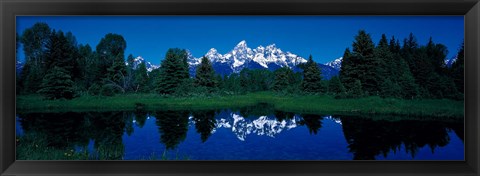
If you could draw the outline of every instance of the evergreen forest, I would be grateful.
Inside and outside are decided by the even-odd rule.
[[[273,96],[287,97],[308,96],[330,97],[334,100],[376,97],[383,99],[413,100],[448,99],[452,101],[464,101],[464,44],[459,44],[459,48],[454,49],[457,54],[457,59],[450,67],[444,62],[449,51],[446,46],[431,39],[424,45],[420,45],[413,33],[403,40],[383,34],[379,41],[373,41],[371,35],[366,30],[360,30],[352,39],[352,45],[345,49],[339,75],[327,80],[322,77],[322,71],[311,55],[308,58],[308,62],[298,65],[300,71],[285,67],[272,71],[265,69],[244,69],[237,73],[223,76],[215,72],[209,59],[204,56],[195,71],[195,76],[190,75],[186,49],[170,48],[160,60],[160,67],[148,73],[145,62],[134,67],[134,53],[125,53],[127,42],[122,35],[111,33],[105,35],[96,46],[84,45],[77,42],[73,33],[52,29],[47,23],[37,23],[17,36],[17,47],[21,44],[25,55],[24,67],[17,74],[17,84],[16,89],[18,97],[40,96],[42,101],[69,101],[84,97],[112,97],[124,95],[139,94],[164,98],[201,97],[205,98],[243,95],[259,92],[271,92]]]

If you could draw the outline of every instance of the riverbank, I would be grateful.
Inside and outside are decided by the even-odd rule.
[[[273,105],[275,109],[289,112],[346,115],[357,114],[376,114],[395,115],[418,116],[448,117],[463,118],[464,114],[464,102],[446,99],[438,99],[406,100],[389,98],[385,99],[375,96],[353,99],[335,99],[334,97],[326,95],[320,95],[308,96],[304,95],[298,96],[289,96],[279,95],[272,92],[258,92],[241,95],[220,96],[206,97],[165,97],[154,94],[136,94],[118,95],[110,97],[102,97],[90,96],[80,97],[70,100],[43,100],[42,96],[34,95],[27,95],[17,96],[17,111],[26,112],[58,112],[73,111],[77,112],[86,111],[117,111],[134,110],[138,108],[147,110],[188,109],[214,109],[233,108],[249,106],[253,106],[260,103],[267,103]]]

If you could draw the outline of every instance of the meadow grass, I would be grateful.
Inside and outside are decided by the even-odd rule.
[[[447,99],[430,99],[408,100],[389,98],[382,98],[374,96],[352,99],[336,99],[332,96],[326,95],[280,95],[273,92],[258,92],[241,95],[236,95],[201,97],[168,97],[155,94],[132,94],[118,95],[110,97],[92,96],[86,96],[80,97],[70,100],[44,100],[40,95],[25,95],[17,96],[17,111],[24,112],[48,112],[75,111],[79,112],[84,111],[111,111],[134,110],[138,108],[146,110],[175,110],[179,109],[186,110],[216,109],[246,107],[256,105],[260,103],[267,103],[273,105],[276,110],[300,113],[308,113],[342,115],[367,114],[396,115],[419,116],[448,117],[464,118],[464,102]]]

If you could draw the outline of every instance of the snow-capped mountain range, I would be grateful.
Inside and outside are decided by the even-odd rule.
[[[212,63],[212,65],[216,73],[223,75],[229,75],[232,73],[239,73],[243,68],[256,69],[267,69],[273,71],[279,68],[288,67],[296,71],[300,71],[299,64],[308,62],[306,59],[296,54],[287,51],[285,52],[274,44],[267,45],[266,47],[260,45],[254,49],[249,48],[246,41],[242,40],[230,51],[224,54],[219,53],[215,48],[211,48],[205,55]],[[323,64],[318,64],[322,71],[322,75],[326,80],[333,76],[338,75],[338,70]],[[200,64],[201,57],[193,57],[189,51],[188,53],[188,62],[190,66],[190,74],[194,76],[196,67]]]
[[[229,75],[232,73],[239,73],[243,68],[256,69],[268,69],[272,71],[285,66],[291,68],[295,71],[299,71],[298,65],[302,63],[307,63],[306,59],[290,52],[284,52],[274,44],[271,44],[265,47],[263,46],[259,46],[254,49],[249,48],[246,41],[242,40],[230,51],[224,54],[219,53],[215,48],[211,48],[204,56],[208,58],[212,63],[212,65],[216,73],[223,75]],[[188,49],[187,52],[187,61],[190,67],[189,68],[190,75],[194,76],[196,68],[201,63],[201,57],[194,57]],[[330,66],[322,64],[318,64],[322,71],[322,75],[326,80],[333,76],[338,75],[338,70]],[[134,59],[134,68],[137,68],[140,63],[146,62],[146,67],[149,72],[160,67],[150,63],[140,56]]]
[[[146,68],[148,72],[150,72],[155,69],[159,68],[159,66],[151,64],[150,62],[146,61],[145,60],[142,56],[139,56],[135,58],[133,64],[133,68],[136,69],[137,69],[140,64],[144,62],[145,62]],[[129,63],[127,62],[124,63],[128,66]]]
[[[339,58],[334,60],[330,62],[327,62],[325,65],[329,66],[337,70],[340,70],[342,61],[343,59],[343,57],[341,57]]]
[[[269,69],[273,70],[278,68],[288,66],[286,67],[292,68],[298,65],[298,64],[307,62],[307,60],[297,55],[290,52],[284,52],[274,44],[269,45],[265,47],[259,46],[254,49],[249,48],[245,40],[243,40],[236,45],[232,50],[227,53],[223,54],[219,53],[215,48],[211,48],[205,55],[213,64],[214,68],[223,67],[223,68],[217,70],[222,72],[226,70],[231,72],[236,73],[240,72],[243,68],[260,68]],[[200,62],[201,58],[196,58],[192,57],[188,59],[191,67],[196,67]]]

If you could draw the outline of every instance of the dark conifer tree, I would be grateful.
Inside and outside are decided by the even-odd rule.
[[[435,72],[440,74],[443,75],[446,73],[446,68],[445,59],[448,53],[448,51],[445,45],[441,44],[435,44],[432,39],[432,37],[430,37],[426,47],[428,57],[432,64],[435,69]]]
[[[160,74],[155,84],[155,89],[157,93],[164,94],[173,94],[181,84],[189,78],[187,65],[186,60],[187,57],[186,50],[177,48],[172,48],[167,51],[165,58],[161,61]]]
[[[127,71],[131,70],[130,71],[135,69],[134,67],[134,63],[135,59],[133,55],[131,54],[129,54],[127,58],[127,62],[128,66],[127,67]]]
[[[37,92],[44,95],[46,99],[59,99],[63,98],[68,99],[72,99],[74,95],[73,84],[73,82],[67,70],[57,66],[55,66],[49,70],[43,79],[41,86],[41,89]]]
[[[210,90],[211,92],[215,86],[216,88],[217,83],[215,78],[215,74],[214,70],[210,61],[207,57],[203,56],[200,64],[196,69],[195,82],[196,85],[205,87]]]
[[[118,83],[122,74],[125,74],[126,71],[124,62],[124,52],[126,48],[126,42],[122,36],[117,34],[109,33],[104,36],[96,47],[97,58],[99,62],[100,72],[101,79],[107,79],[111,82],[112,81]]]
[[[24,89],[20,92],[33,93],[37,91],[40,87],[43,77],[45,74],[45,67],[43,63],[44,61],[47,42],[50,36],[51,30],[49,26],[45,23],[35,23],[31,28],[27,28],[22,34],[19,39],[22,44],[25,57],[25,63],[23,69],[22,68],[21,81]]]
[[[409,68],[407,63],[397,54],[398,58],[397,72],[400,74],[397,80],[397,82],[401,89],[401,97],[408,99],[412,99],[418,96],[419,94],[419,90],[418,86],[415,82],[415,80]]]
[[[104,91],[112,91],[116,93],[119,91],[123,93],[127,91],[128,87],[127,70],[124,59],[123,53],[114,57],[113,65],[107,68],[107,77],[103,79],[105,84],[104,88]]]
[[[47,42],[46,49],[47,47],[45,58],[45,68],[48,68],[46,69],[52,68],[56,66],[65,69],[70,76],[74,75],[73,74],[73,70],[74,66],[73,64],[75,60],[72,55],[74,48],[75,47],[70,45],[67,39],[62,31],[55,32],[55,30],[53,30]]]
[[[138,65],[137,69],[133,71],[134,73],[134,91],[139,92],[147,92],[148,90],[148,76],[145,62],[143,62]]]
[[[456,87],[459,92],[464,93],[464,43],[462,42],[461,46],[457,54],[457,58],[453,64],[452,65],[451,69],[452,77]]]
[[[339,75],[339,77],[341,81],[344,85],[347,90],[350,90],[353,86],[354,82],[358,79],[359,73],[358,74],[359,70],[355,66],[358,65],[358,58],[352,55],[348,47],[343,54],[343,58],[341,63],[341,67]]]
[[[385,79],[380,86],[380,96],[382,97],[386,97],[401,98],[401,91],[402,91],[400,86],[395,82],[390,79]]]
[[[393,35],[391,39],[390,38],[389,46],[390,52],[394,53],[395,54],[400,52],[401,47],[399,43],[399,42],[398,38],[397,41]]]
[[[375,76],[376,81],[380,86],[374,91],[381,92],[379,93],[386,92],[382,90],[383,85],[385,85],[384,82],[388,80],[391,81],[388,84],[392,83],[395,84],[398,77],[397,64],[393,54],[390,50],[390,45],[389,47],[388,41],[385,34],[382,34],[382,36],[376,48],[375,47],[374,59],[379,64],[375,67],[367,65],[366,68],[375,70],[376,75]]]
[[[288,67],[282,67],[282,68],[275,70],[274,73],[275,76],[273,84],[273,90],[278,91],[283,91],[287,89],[288,89],[288,87],[294,86],[295,82],[294,74],[292,70]]]
[[[362,97],[364,94],[361,81],[359,80],[355,80],[355,81],[352,88],[347,92],[348,96],[352,98],[355,98]]]
[[[334,76],[330,78],[328,85],[328,92],[339,95],[342,95],[346,93],[346,90],[339,78],[338,76]]]
[[[353,47],[353,51],[352,53],[347,49],[344,54],[342,65],[340,73],[340,79],[346,88],[350,93],[357,79],[362,83],[362,88],[367,91],[371,94],[376,94],[380,91],[378,89],[382,79],[380,73],[383,65],[382,60],[375,56],[375,46],[371,38],[370,34],[366,33],[364,30],[360,30],[358,34],[355,37],[355,39],[352,45]],[[388,46],[386,39],[384,37],[382,44]]]
[[[303,71],[303,75],[302,90],[307,93],[320,93],[322,90],[322,86],[321,82],[322,78],[321,76],[321,72],[316,62],[314,61],[313,60],[311,55],[310,55],[305,68]]]
[[[355,40],[353,43],[353,55],[359,57],[359,63],[354,67],[359,70],[358,72],[359,76],[358,77],[362,84],[363,89],[371,94],[378,94],[378,88],[381,82],[378,72],[382,65],[381,60],[374,56],[375,47],[370,35],[363,30],[360,30],[358,34],[355,36]]]
[[[98,76],[98,63],[95,57],[91,47],[87,44],[88,45],[79,45],[78,49],[79,55],[77,62],[79,73],[79,77],[80,81],[79,86],[85,89],[88,89],[95,81],[95,80]]]

